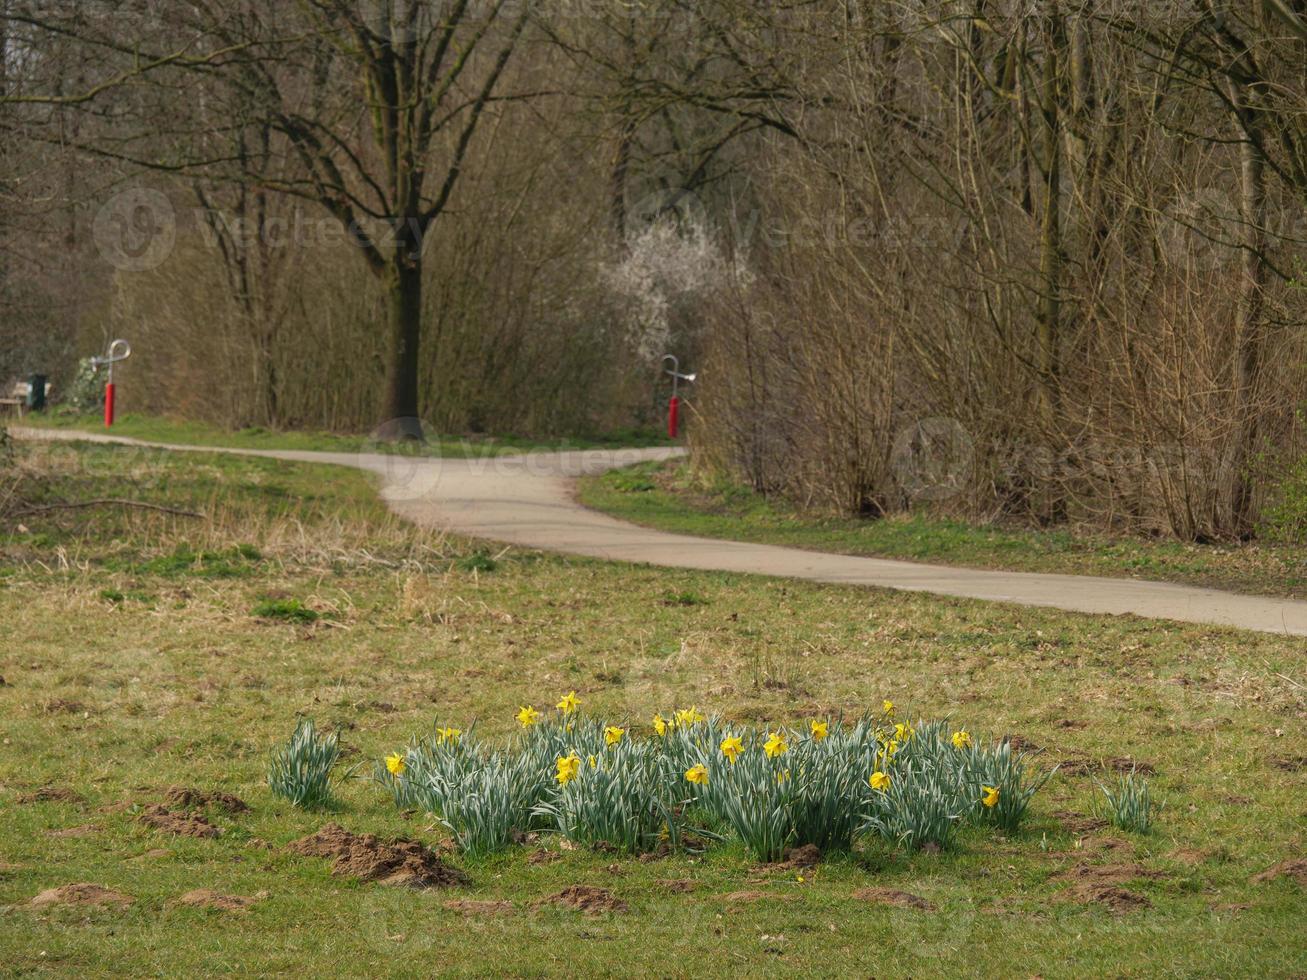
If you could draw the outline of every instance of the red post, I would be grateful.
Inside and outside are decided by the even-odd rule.
[[[672,396],[669,402],[668,417],[668,436],[673,439],[677,438],[679,426],[679,398],[676,396]]]
[[[114,394],[115,386],[113,382],[106,383],[105,392],[104,423],[106,428],[113,426],[115,413]]]

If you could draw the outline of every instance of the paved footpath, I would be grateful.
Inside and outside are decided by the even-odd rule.
[[[11,435],[22,438],[91,440],[184,451],[223,452],[360,468],[379,475],[382,495],[393,511],[418,524],[517,545],[617,561],[706,570],[716,570],[914,591],[1098,614],[1132,614],[1150,618],[1224,626],[1307,637],[1307,601],[1245,595],[1169,583],[1085,576],[981,570],[832,554],[769,545],[702,538],[642,528],[584,508],[574,498],[575,478],[640,461],[666,459],[681,452],[673,448],[568,451],[470,459],[417,459],[370,453],[253,450],[166,445],[90,433],[11,427]]]

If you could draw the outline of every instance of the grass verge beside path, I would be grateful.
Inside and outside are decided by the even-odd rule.
[[[19,444],[16,465],[46,478],[45,501],[82,499],[105,491],[203,512],[202,520],[148,511],[48,510],[0,521],[0,961],[14,974],[334,973],[504,975],[1294,975],[1306,972],[1304,872],[1261,874],[1302,854],[1307,693],[1302,640],[864,589],[632,566],[497,550],[399,525],[371,495],[369,477],[351,470],[104,446]],[[347,760],[364,770],[436,721],[505,736],[521,703],[545,709],[574,687],[589,711],[646,735],[652,713],[690,704],[746,722],[791,723],[857,713],[890,697],[907,717],[950,715],[979,737],[1009,735],[1040,749],[1039,766],[1060,765],[1018,837],[963,837],[956,852],[903,854],[874,843],[801,872],[760,867],[732,845],[647,861],[562,848],[550,837],[484,861],[452,856],[471,884],[445,892],[415,892],[331,877],[329,861],[290,854],[285,845],[335,820],[350,830],[438,842],[446,835],[428,815],[397,811],[375,785],[348,779],[337,813],[298,812],[270,795],[263,781],[268,755],[304,714],[341,733]],[[1097,783],[1138,765],[1165,804],[1150,835],[1127,835],[1094,822]],[[207,811],[221,837],[172,836],[140,819],[173,785],[236,794],[249,812]],[[31,906],[42,890],[89,881],[131,896],[130,906]],[[591,916],[537,903],[573,884],[606,889],[630,908]],[[186,907],[176,899],[196,888],[258,899],[245,911]]]
[[[1243,593],[1307,598],[1307,548],[1284,545],[1199,545],[1170,540],[1114,537],[1063,530],[1045,531],[977,525],[916,515],[878,520],[814,516],[732,484],[707,485],[692,474],[688,463],[679,461],[645,463],[582,480],[578,498],[587,506],[639,525],[694,535],[788,546],[820,551],[981,568],[1173,581]]]
[[[204,423],[130,414],[119,417],[111,430],[105,430],[101,416],[56,413],[30,413],[14,423],[25,426],[95,432],[107,431],[115,435],[155,442],[189,445],[273,450],[277,449],[332,452],[387,451],[387,447],[363,434],[357,435],[323,432],[273,430],[256,427],[232,431]],[[433,438],[419,450],[427,455],[457,458],[517,454],[535,450],[578,449],[661,445],[667,442],[655,433],[630,431],[596,438],[561,437],[554,440],[537,440],[506,436],[439,436]],[[412,452],[414,447],[403,445],[397,451]]]

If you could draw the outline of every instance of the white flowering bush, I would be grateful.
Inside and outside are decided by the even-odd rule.
[[[629,237],[625,254],[619,262],[602,268],[602,278],[621,305],[632,345],[641,359],[653,363],[672,345],[673,324],[678,309],[709,293],[723,281],[728,271],[727,262],[709,232],[700,223],[675,221],[665,218],[653,222]]]
[[[604,846],[634,854],[679,845],[690,830],[700,838],[733,837],[763,861],[779,861],[790,848],[811,844],[824,853],[851,849],[860,836],[879,837],[896,846],[948,848],[964,824],[1016,832],[1031,800],[1051,774],[1029,775],[1026,756],[1002,740],[988,745],[943,721],[895,722],[895,706],[886,701],[879,713],[852,722],[811,720],[801,727],[752,728],[706,717],[693,707],[654,717],[646,735],[579,715],[580,700],[572,691],[549,717],[523,706],[516,717],[522,729],[509,746],[493,750],[456,729],[444,728],[388,757],[375,773],[399,806],[422,806],[448,827],[462,850],[483,855],[507,847],[529,830],[554,831],[577,846]]]

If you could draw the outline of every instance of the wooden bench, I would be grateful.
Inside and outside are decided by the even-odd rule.
[[[0,396],[0,411],[13,409],[21,420],[27,408],[27,400],[30,393],[30,385],[26,382],[16,382],[5,396]],[[52,388],[48,384],[45,393],[48,401]]]

